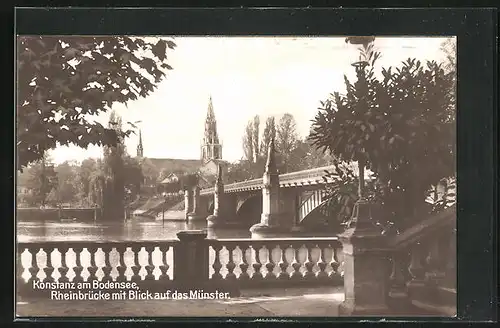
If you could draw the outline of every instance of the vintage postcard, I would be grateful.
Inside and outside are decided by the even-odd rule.
[[[333,36],[329,37],[241,36],[145,36],[131,35],[87,36],[18,35],[16,57],[17,114],[16,317],[256,317],[429,316],[456,317],[456,227],[455,198],[456,37]]]

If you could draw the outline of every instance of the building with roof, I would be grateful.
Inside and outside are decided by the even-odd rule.
[[[137,157],[142,166],[145,177],[145,185],[152,187],[156,187],[160,186],[162,190],[166,189],[170,190],[176,186],[182,187],[183,176],[191,175],[197,175],[199,185],[203,188],[213,185],[217,173],[218,165],[221,165],[223,172],[227,172],[228,165],[222,158],[222,149],[223,145],[218,136],[216,119],[212,101],[210,96],[204,130],[204,136],[202,140],[200,159],[151,158],[145,157],[142,134],[139,130],[139,141],[137,147]]]

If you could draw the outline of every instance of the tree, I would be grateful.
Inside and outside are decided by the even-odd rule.
[[[259,149],[260,144],[259,143],[259,133],[260,119],[258,115],[257,114],[254,118],[253,123],[253,139],[252,137],[253,143],[253,162],[256,163],[260,154]]]
[[[273,116],[267,118],[265,127],[263,133],[262,142],[260,148],[260,155],[262,158],[266,158],[267,156],[269,144],[271,140],[271,139],[276,138],[276,134],[275,119]]]
[[[124,158],[124,185],[126,193],[126,201],[130,201],[134,199],[140,192],[141,186],[144,182],[144,178],[140,164],[137,160],[127,155]]]
[[[49,196],[50,201],[54,204],[69,203],[71,204],[76,202],[78,189],[78,183],[77,179],[76,168],[66,161],[63,163],[58,165],[55,169],[57,176],[57,185],[53,188],[51,193]]]
[[[295,147],[291,152],[288,161],[288,169],[291,171],[298,171],[310,169],[334,164],[334,158],[328,152],[324,152],[314,146],[311,141],[307,139],[302,140],[298,140]]]
[[[40,160],[27,167],[26,171],[22,173],[25,176],[23,178],[25,185],[23,186],[26,190],[24,201],[31,206],[45,206],[47,198],[53,189],[57,187],[58,182],[56,173],[53,165],[49,163],[50,161],[46,154]]]
[[[451,72],[455,73],[456,71],[456,58],[457,54],[456,43],[456,39],[452,38],[448,38],[441,46],[441,50],[445,53],[446,57],[446,61],[444,63],[443,68],[444,68],[446,72]]]
[[[353,84],[345,77],[347,93],[344,97],[335,92],[330,98],[322,103],[314,122],[311,137],[314,145],[324,150],[329,150],[342,162],[360,161],[375,173],[377,200],[387,217],[398,225],[404,226],[406,218],[412,219],[420,217],[427,208],[425,201],[429,188],[444,178],[451,177],[455,175],[455,105],[451,91],[453,87],[453,78],[443,70],[441,65],[430,61],[424,66],[415,59],[409,59],[402,63],[402,67],[382,69],[383,80],[379,80],[374,74],[374,63],[378,56],[368,44],[364,48],[366,64],[357,72],[357,81]]]
[[[117,131],[92,121],[89,117],[109,110],[114,102],[126,103],[130,100],[148,96],[165,76],[166,71],[171,68],[167,63],[167,48],[174,49],[175,43],[169,39],[156,38],[154,43],[138,37],[114,36],[91,37],[87,36],[18,36],[17,41],[17,144],[18,170],[30,163],[41,159],[46,151],[60,145],[74,144],[86,148],[89,144],[113,146],[118,142]],[[132,132],[128,130],[123,133],[127,135]]]
[[[161,172],[159,172],[158,168],[153,165],[150,160],[146,158],[140,164],[142,169],[142,173],[144,177],[144,185],[149,187],[153,186],[156,186],[156,184]]]
[[[82,205],[87,203],[87,201],[89,198],[91,190],[90,186],[92,174],[96,172],[98,169],[97,165],[97,161],[91,158],[83,160],[80,166],[77,170],[76,179],[78,183],[77,184],[78,188],[77,197],[80,201]]]
[[[278,158],[281,158],[281,173],[287,173],[290,169],[288,162],[291,151],[296,147],[298,136],[296,129],[296,123],[292,114],[286,113],[280,119],[277,127],[276,128],[276,149],[279,154]]]
[[[244,158],[248,161],[253,161],[254,157],[253,140],[254,133],[253,132],[253,122],[249,121],[246,126],[242,144],[243,144],[244,156]]]
[[[104,216],[111,219],[119,217],[123,213],[125,197],[125,171],[124,158],[126,153],[124,144],[122,134],[118,133],[119,138],[117,144],[114,146],[104,146],[104,177],[103,202]],[[119,132],[122,131],[122,119],[113,111],[110,116],[109,123],[109,128],[114,129]]]

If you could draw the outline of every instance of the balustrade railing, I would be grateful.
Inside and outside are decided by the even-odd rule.
[[[194,272],[203,273],[197,279],[206,279],[206,283],[240,288],[265,286],[293,286],[342,285],[342,245],[336,238],[300,238],[258,240],[244,239],[201,239],[195,240],[95,242],[22,242],[17,244],[17,287],[18,295],[38,295],[33,286],[39,283],[66,282],[136,282],[140,288],[153,291],[161,290],[192,282],[188,279]],[[197,255],[190,255],[195,248],[202,252]],[[201,253],[205,253],[208,261],[203,260]],[[47,292],[42,289],[37,292]]]
[[[390,262],[391,266],[390,285],[389,295],[395,305],[409,303],[419,306],[430,305],[441,306],[441,311],[452,316],[456,314],[456,219],[455,208],[453,207],[429,218],[393,239],[392,246],[394,248],[393,255]]]
[[[154,284],[160,282],[164,285],[175,278],[173,274],[173,252],[176,241],[125,241],[121,242],[23,242],[17,244],[17,276],[18,292],[22,294],[36,291],[33,282],[49,283],[54,282],[91,282],[95,280],[102,282],[112,281],[117,282],[137,282],[139,286],[155,289]]]
[[[342,259],[342,246],[337,238],[311,238],[305,239],[290,238],[286,239],[268,239],[262,240],[232,239],[210,240],[211,263],[210,274],[210,279],[214,281],[226,281],[242,287],[260,286],[305,285],[341,285],[343,280]]]

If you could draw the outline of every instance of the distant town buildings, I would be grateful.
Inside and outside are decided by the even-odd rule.
[[[182,183],[179,183],[183,176],[192,175],[197,175],[199,179],[199,183],[200,187],[207,187],[213,185],[217,172],[217,168],[219,163],[223,169],[223,172],[227,172],[227,163],[222,158],[222,144],[220,141],[217,130],[217,124],[211,96],[210,96],[204,130],[204,136],[202,140],[200,159],[184,159],[162,158],[149,158],[145,156],[141,131],[139,131],[139,141],[137,147],[137,156],[144,170],[145,166],[159,173],[155,181],[149,181],[150,184],[153,183],[165,189],[170,191],[174,188],[181,187]]]

